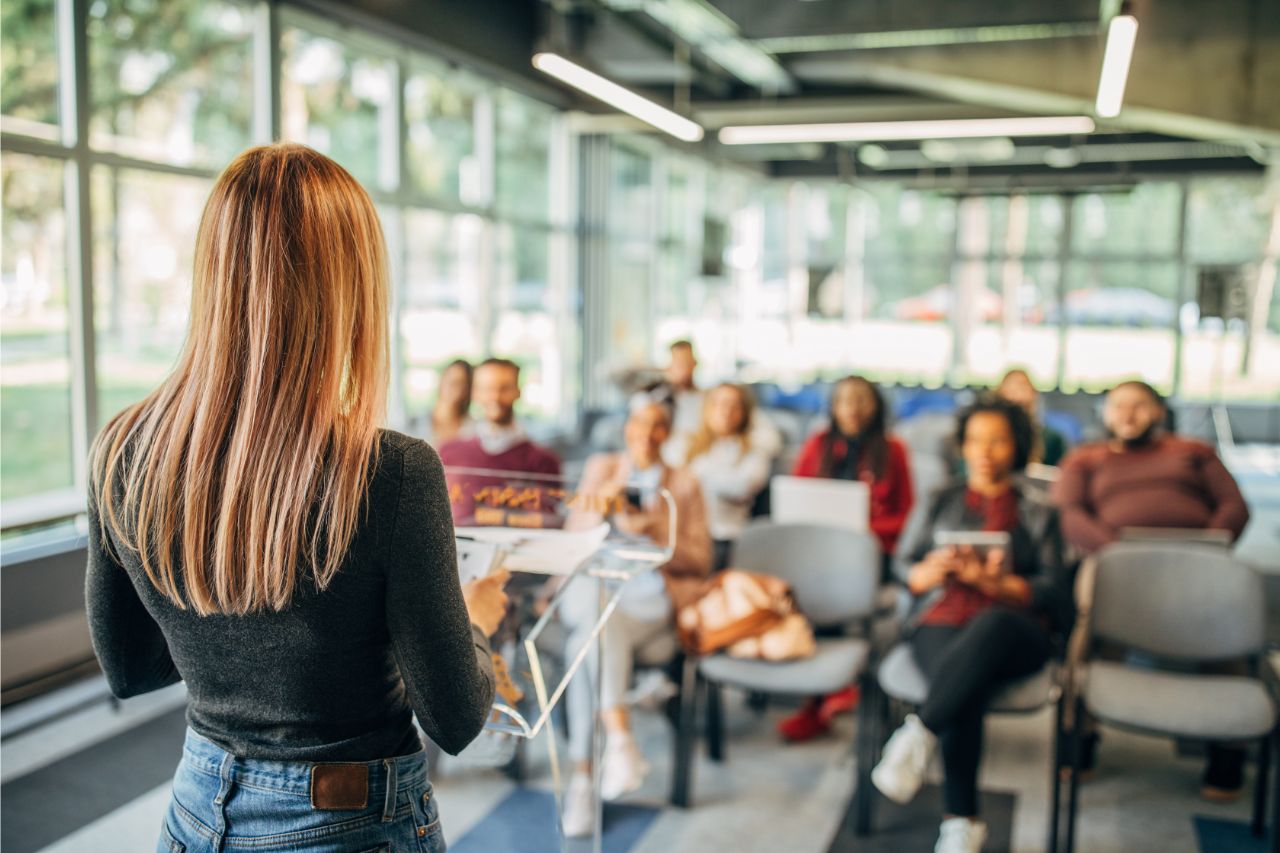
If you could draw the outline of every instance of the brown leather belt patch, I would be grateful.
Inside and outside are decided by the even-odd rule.
[[[353,810],[366,808],[368,799],[368,766],[363,764],[319,764],[313,766],[311,771],[310,794],[311,805],[317,810]]]

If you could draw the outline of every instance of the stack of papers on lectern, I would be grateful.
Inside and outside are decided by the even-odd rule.
[[[597,553],[609,533],[610,527],[606,522],[592,528],[578,531],[570,531],[555,529],[543,530],[501,527],[461,527],[456,529],[460,555],[465,543],[492,547],[502,552],[501,567],[511,571],[555,575],[568,575]]]

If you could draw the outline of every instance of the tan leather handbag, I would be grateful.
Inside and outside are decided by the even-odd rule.
[[[684,646],[693,654],[705,655],[724,650],[735,656],[773,660],[788,660],[812,655],[815,647],[812,629],[802,615],[796,612],[786,582],[769,575],[730,569],[719,573],[711,578],[698,599],[681,609],[677,617],[677,631]]]

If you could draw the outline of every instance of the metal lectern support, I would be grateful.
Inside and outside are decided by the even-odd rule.
[[[553,780],[562,852],[568,850],[563,824],[563,781],[552,716],[553,709],[563,698],[570,681],[584,665],[594,646],[599,659],[603,652],[603,628],[617,608],[626,582],[668,562],[674,553],[677,518],[674,501],[669,491],[660,488],[658,494],[667,508],[669,541],[659,544],[606,540],[594,557],[573,571],[552,597],[547,607],[523,640],[538,708],[538,716],[531,722],[513,708],[499,701],[493,705],[500,718],[486,724],[486,730],[531,740],[546,729],[549,761]],[[568,663],[560,680],[551,689],[546,679],[537,642],[558,612],[570,587],[593,579],[597,587],[598,612],[587,641]],[[596,810],[593,831],[593,851],[601,853],[602,823],[600,740],[601,679],[597,675],[593,693],[593,785]]]

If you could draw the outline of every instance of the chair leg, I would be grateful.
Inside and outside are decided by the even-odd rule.
[[[1067,820],[1066,853],[1074,853],[1075,835],[1077,820],[1080,777],[1083,760],[1083,727],[1082,723],[1083,703],[1078,701],[1076,708],[1075,724],[1071,733],[1071,754],[1072,770],[1070,775]]]
[[[680,687],[680,709],[675,735],[675,751],[670,800],[673,806],[686,808],[690,805],[694,753],[698,734],[697,729],[698,677],[696,660],[689,658],[684,661]]]
[[[1271,805],[1271,829],[1270,850],[1274,853],[1280,853],[1280,783],[1273,782],[1271,786],[1271,795],[1273,801]],[[1268,740],[1267,749],[1274,754],[1280,747],[1280,729],[1275,729]]]
[[[1270,772],[1272,737],[1270,733],[1259,741],[1258,765],[1255,783],[1253,810],[1251,829],[1254,836],[1259,838],[1263,837],[1266,829],[1267,793]]]
[[[750,691],[747,695],[746,703],[749,709],[753,711],[756,715],[761,715],[766,711],[768,704],[769,694],[757,691]]]
[[[873,793],[871,789],[871,772],[876,746],[875,718],[877,713],[876,687],[872,679],[863,677],[861,681],[861,699],[859,703],[855,744],[856,752],[855,814],[854,833],[856,837],[865,837],[871,833]]]
[[[1059,697],[1054,714],[1054,735],[1051,747],[1051,795],[1047,849],[1048,853],[1057,853],[1059,837],[1061,796],[1061,772],[1062,766],[1060,762],[1061,749],[1064,741],[1063,722],[1065,697]]]
[[[673,731],[677,729],[680,721],[681,701],[680,686],[682,682],[686,656],[682,651],[663,667],[663,671],[672,684],[678,686],[675,692],[663,705],[664,714],[672,727]]]
[[[501,768],[504,775],[513,782],[520,783],[526,779],[525,745],[529,742],[522,738],[517,741],[515,750],[510,760]]]
[[[719,763],[725,761],[724,712],[721,689],[719,685],[706,681],[702,681],[706,692],[706,733],[708,748],[708,756],[713,761]]]

